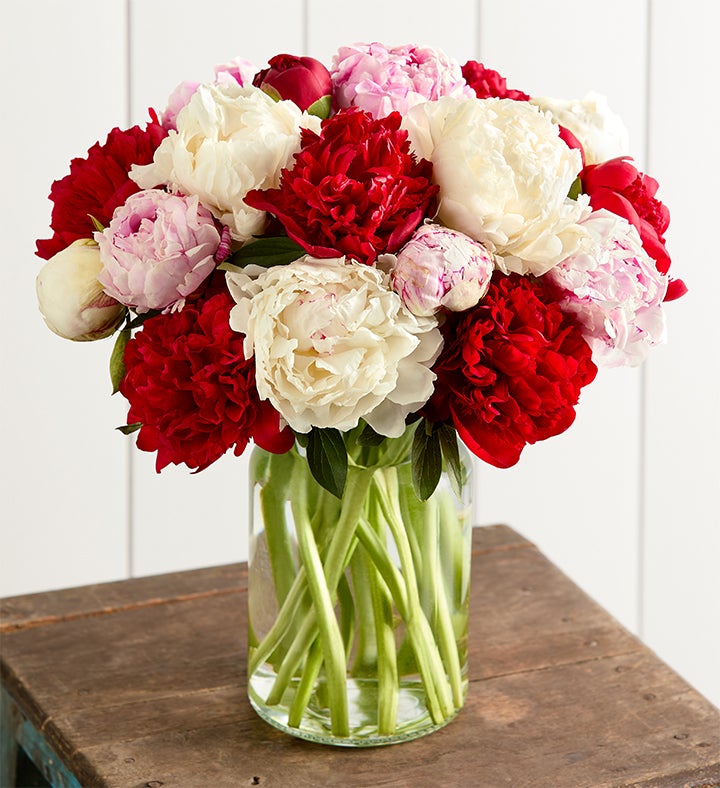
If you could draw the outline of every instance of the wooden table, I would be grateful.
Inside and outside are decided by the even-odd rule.
[[[233,565],[7,599],[2,602],[2,679],[4,696],[6,771],[12,754],[12,733],[56,785],[211,788],[246,786],[444,786],[562,788],[584,786],[714,786],[720,783],[720,713],[575,586],[530,543],[505,526],[476,529],[473,558],[470,692],[466,707],[450,726],[415,742],[369,750],[324,747],[285,736],[256,717],[245,696],[246,566]]]

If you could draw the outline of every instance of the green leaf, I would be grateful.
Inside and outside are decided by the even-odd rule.
[[[308,114],[314,115],[322,119],[327,119],[331,113],[332,100],[330,95],[325,95],[313,103],[307,110]]]
[[[103,233],[105,228],[93,215],[89,214],[88,215],[96,231]]]
[[[308,445],[309,439],[309,433],[295,432],[295,437],[297,442],[299,446],[306,449]]]
[[[116,429],[125,435],[129,435],[139,430],[143,425],[139,422],[135,423],[129,424],[117,427]]]
[[[574,180],[571,186],[568,195],[570,199],[576,200],[582,192],[582,185],[579,177]]]
[[[439,439],[442,456],[446,464],[452,488],[458,498],[462,498],[462,488],[465,482],[465,478],[464,467],[460,460],[457,435],[456,430],[451,426],[447,424],[442,424],[437,431]]]
[[[412,462],[412,474],[413,486],[419,499],[425,501],[432,495],[436,488],[442,472],[442,456],[438,434],[427,421],[422,420],[418,424],[414,436],[411,454]]]
[[[307,458],[310,470],[313,476],[320,485],[338,498],[342,496],[347,475],[348,461],[347,451],[340,431],[333,428],[313,428],[309,435],[307,450]]]
[[[124,360],[124,352],[131,335],[131,329],[126,325],[118,334],[111,356],[109,365],[112,388],[112,394],[117,393],[126,372]]]
[[[134,329],[138,328],[147,320],[160,314],[162,312],[159,310],[149,310],[148,312],[137,315],[125,326],[129,329]]]
[[[302,257],[306,252],[301,246],[287,236],[278,237],[263,237],[243,247],[232,255],[229,261],[232,265],[243,266],[253,264],[265,267],[288,264]]]
[[[369,424],[365,424],[364,428],[358,437],[357,442],[359,446],[368,446],[372,447],[381,445],[385,439],[385,436],[378,434],[374,430]]]

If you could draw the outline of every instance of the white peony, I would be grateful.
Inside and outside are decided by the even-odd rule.
[[[471,237],[496,255],[496,262],[503,271],[541,275],[577,248],[584,233],[577,223],[589,210],[585,196],[576,201],[566,197],[582,165],[580,152],[570,149],[558,136],[558,128],[545,113],[527,103],[506,99],[458,99],[447,97],[411,108],[403,121],[416,155],[432,161],[435,182],[440,186],[438,216],[442,223]]]
[[[398,295],[389,288],[387,276],[373,267],[340,258],[318,260],[307,255],[294,263],[267,269],[248,267],[243,273],[227,273],[228,286],[237,304],[230,313],[230,327],[245,335],[245,356],[255,355],[257,389],[262,399],[268,399],[294,430],[305,433],[313,427],[332,427],[344,431],[354,428],[362,417],[380,434],[398,438],[405,430],[405,417],[423,405],[433,392],[435,375],[430,369],[441,349],[442,339],[435,317],[416,318],[406,309]]]
[[[546,97],[532,98],[531,103],[550,113],[554,121],[568,129],[583,146],[586,164],[597,164],[619,156],[627,155],[629,151],[628,131],[620,116],[611,110],[605,96],[590,91],[583,99],[564,100]]]
[[[186,195],[197,195],[202,203],[228,228],[236,241],[244,242],[264,229],[265,213],[246,205],[243,199],[250,190],[278,187],[281,169],[291,163],[293,155],[300,149],[300,131],[303,126],[319,132],[319,119],[301,112],[292,101],[276,102],[258,88],[240,86],[234,79],[220,84],[202,84],[177,115],[177,131],[171,131],[155,152],[152,164],[132,167],[131,178],[143,188],[149,189],[163,184]]]

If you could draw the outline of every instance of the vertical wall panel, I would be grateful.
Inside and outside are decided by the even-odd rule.
[[[2,491],[2,546],[0,550],[0,595],[47,589],[122,576],[125,570],[126,450],[114,429],[122,415],[110,395],[107,367],[111,343],[72,343],[55,336],[45,326],[38,312],[34,280],[43,263],[34,254],[36,237],[49,237],[50,203],[46,198],[52,180],[66,175],[71,157],[80,156],[115,125],[124,124],[125,55],[125,4],[119,0],[97,4],[89,0],[78,0],[71,4],[41,0],[4,9],[0,49],[4,84],[2,137],[4,186],[0,193],[3,252],[3,306],[1,311],[2,427],[1,477]]]
[[[690,289],[688,296],[667,306],[669,344],[652,355],[648,368],[647,391],[646,570],[644,628],[646,641],[704,693],[720,706],[720,515],[717,501],[720,482],[720,390],[718,298],[720,291],[720,267],[717,250],[717,185],[720,180],[720,165],[717,155],[720,109],[712,92],[720,80],[717,52],[717,33],[720,28],[720,5],[694,0],[682,3],[658,0],[652,6],[652,80],[649,154],[651,171],[661,183],[661,194],[671,208],[671,224],[667,237],[675,274],[685,279]]]
[[[637,591],[637,552],[640,468],[640,373],[636,370],[600,370],[597,380],[582,393],[576,422],[567,433],[527,449],[516,468],[506,471],[483,469],[480,476],[480,510],[482,521],[506,520],[535,541],[566,571],[630,628],[636,625]],[[643,156],[645,97],[646,24],[644,3],[608,0],[602,4],[560,0],[538,3],[531,0],[483,0],[480,22],[480,53],[485,64],[504,73],[510,86],[533,94],[567,98],[582,97],[591,90],[607,95],[610,105],[622,115],[630,131],[633,151],[640,160]]]
[[[262,68],[270,56],[283,51],[301,53],[303,46],[303,6],[293,0],[277,0],[254,4],[251,15],[244,4],[213,0],[202,2],[202,14],[193,0],[155,0],[151,3],[135,0],[131,6],[131,82],[132,112],[134,120],[144,119],[148,105],[163,110],[170,91],[182,80],[211,81],[216,64],[240,55]],[[246,556],[247,532],[247,451],[241,458],[228,455],[201,473],[192,475],[185,466],[167,468],[158,476],[154,470],[154,456],[135,451],[133,458],[134,571],[139,575],[239,560]]]

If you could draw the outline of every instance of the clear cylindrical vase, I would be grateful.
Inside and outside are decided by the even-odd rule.
[[[436,491],[425,501],[420,501],[413,490],[410,451],[412,427],[403,437],[359,450],[351,460],[342,498],[335,497],[316,482],[301,449],[275,456],[255,447],[250,464],[252,490],[249,562],[249,626],[248,687],[250,700],[257,713],[273,726],[302,739],[343,746],[372,746],[407,741],[429,733],[448,723],[463,705],[467,691],[468,612],[471,550],[470,461],[461,455],[462,474],[451,479],[444,468]]]

